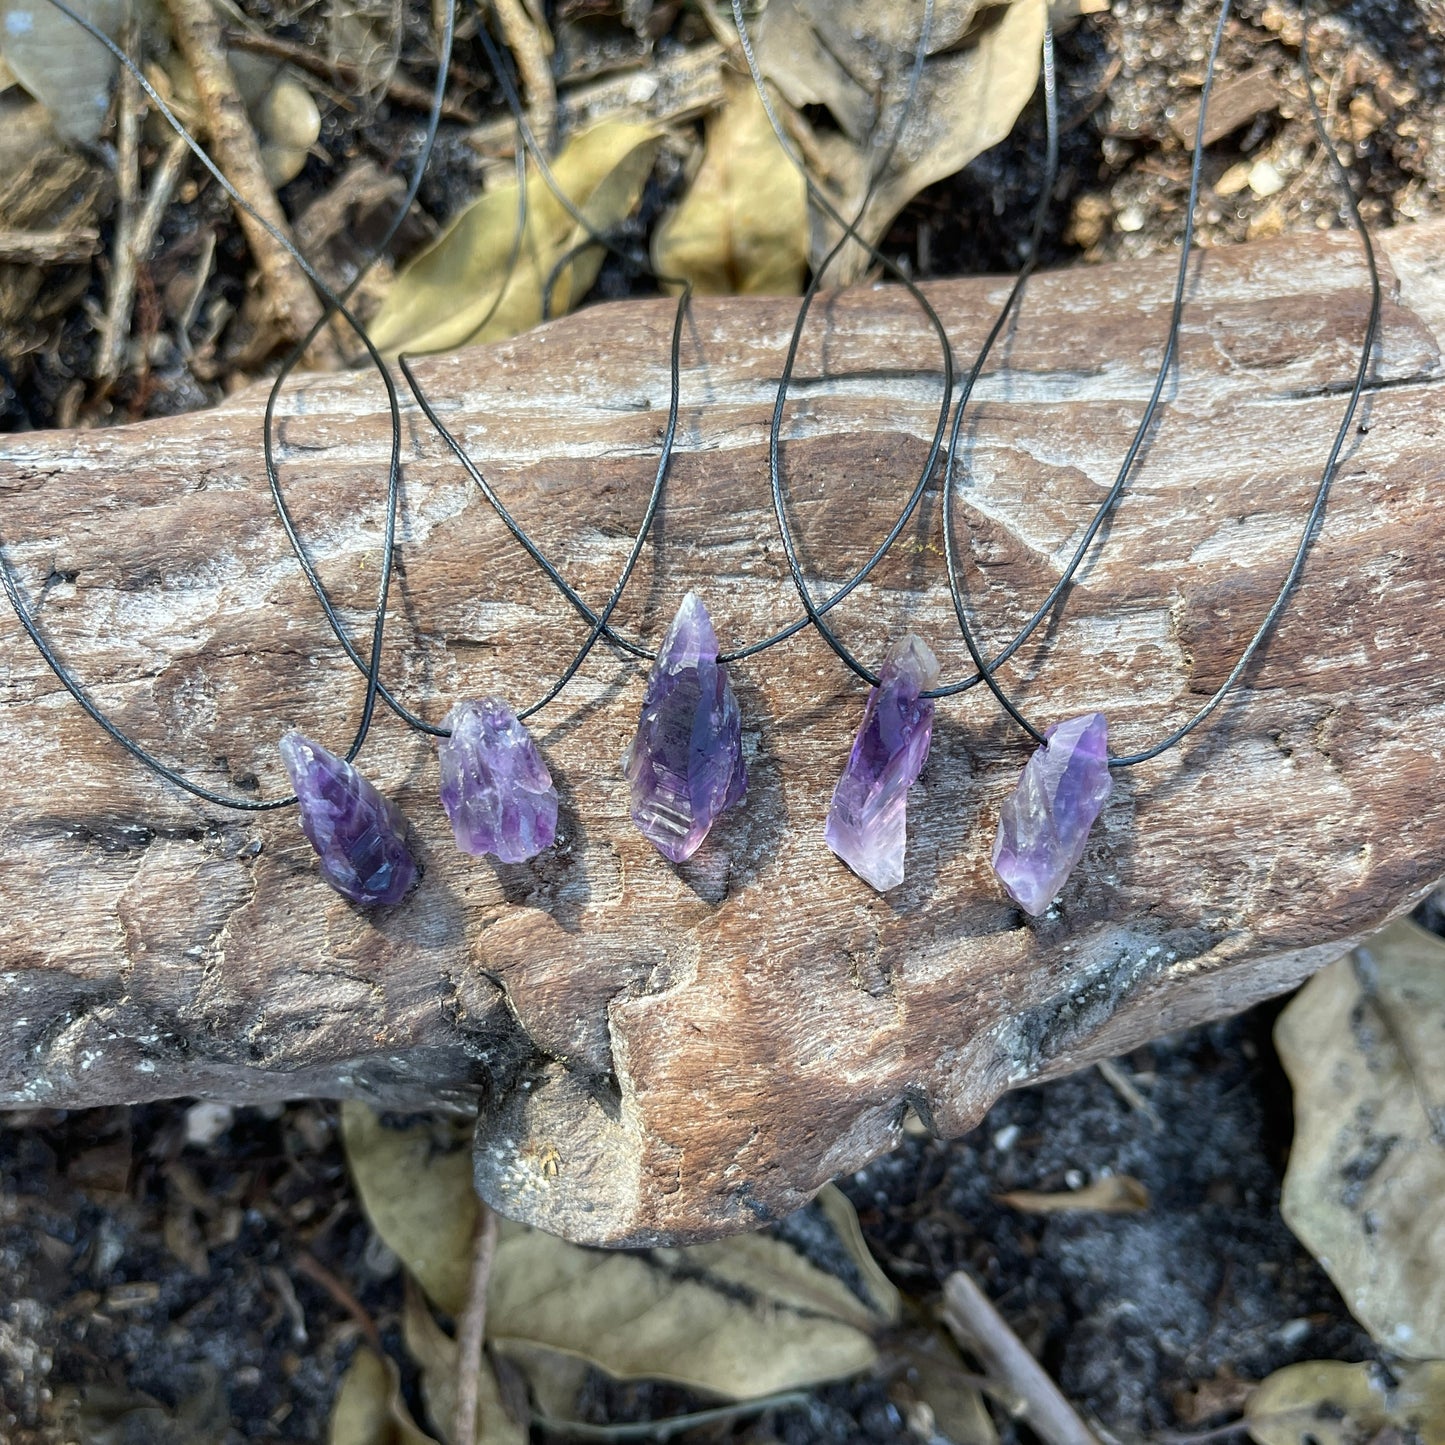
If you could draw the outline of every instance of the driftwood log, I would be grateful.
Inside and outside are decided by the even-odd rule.
[[[79,713],[12,620],[0,623],[1,1103],[76,1107],[194,1093],[247,1102],[310,1094],[478,1108],[477,1180],[498,1209],[578,1240],[618,1244],[712,1236],[768,1221],[894,1144],[910,1109],[945,1136],[966,1131],[999,1094],[1288,989],[1445,876],[1445,515],[1438,504],[1445,467],[1445,229],[1436,224],[1382,237],[1388,301],[1371,386],[1301,587],[1235,699],[1183,747],[1120,778],[1082,866],[1049,916],[1030,923],[1002,896],[988,868],[992,825],[1027,750],[981,689],[940,707],[931,759],[911,802],[908,883],[879,898],[825,850],[820,828],[864,695],[813,634],[735,667],[752,789],[689,866],[669,867],[631,827],[619,761],[637,716],[643,673],[602,650],[538,723],[563,799],[563,844],[531,865],[496,867],[456,853],[437,801],[431,743],[383,717],[362,761],[411,816],[426,877],[406,903],[378,917],[356,912],[321,884],[293,813],[239,816],[197,804],[142,771]],[[7,438],[0,473],[0,534],[54,645],[128,730],[212,784],[285,789],[274,742],[289,724],[341,746],[354,726],[362,684],[331,641],[270,512],[259,457],[262,392],[249,389],[213,411],[132,427]],[[1369,303],[1357,242],[1331,233],[1202,254],[1191,285],[1179,377],[1103,552],[1009,676],[1039,717],[1105,709],[1118,747],[1140,747],[1189,714],[1225,674],[1282,578],[1347,388]],[[1110,480],[1145,399],[1164,333],[1172,260],[1038,277],[967,427],[969,483],[961,515],[980,626],[999,643],[1045,592]],[[590,598],[605,597],[641,513],[667,398],[668,301],[597,308],[508,343],[424,363],[429,392],[528,526]],[[765,428],[794,305],[765,299],[697,303],[683,352],[681,437],[667,500],[621,621],[655,640],[689,585],[708,599],[725,646],[750,641],[796,614],[765,492]],[[535,698],[578,643],[579,629],[415,411],[407,414],[404,530],[384,671],[397,692],[435,719],[461,694]],[[924,454],[939,395],[936,352],[915,310],[896,289],[863,287],[822,304],[805,346],[786,431],[785,468],[806,559],[820,591],[846,576],[884,532]],[[281,430],[283,472],[318,565],[362,637],[376,579],[388,426],[374,376],[307,377],[288,390]],[[838,610],[840,626],[868,658],[906,627],[926,636],[954,675],[965,666],[942,580],[936,491],[878,576]],[[961,355],[972,353],[1006,287],[983,279],[931,288]]]

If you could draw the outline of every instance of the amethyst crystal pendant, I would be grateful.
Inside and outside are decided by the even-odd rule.
[[[695,592],[688,592],[665,638],[651,670],[636,735],[623,760],[624,773],[631,786],[631,816],[639,829],[667,859],[679,864],[695,854],[719,814],[742,799],[748,782],[742,757],[740,712],[725,671],[718,661],[718,642],[706,608]]]
[[[388,906],[399,902],[417,880],[417,869],[406,842],[407,826],[401,812],[350,764],[294,730],[281,738],[280,752],[299,802],[301,827],[319,857],[321,874],[341,895],[362,906]]]
[[[451,822],[458,848],[472,855],[491,854],[506,863],[527,861],[554,844],[559,803],[554,784],[528,729],[506,703],[494,697],[460,702],[443,720],[452,735],[439,741],[440,800]]]
[[[926,761],[931,743],[934,702],[919,696],[938,680],[939,664],[927,644],[911,633],[892,647],[880,670],[880,684],[871,689],[846,768],[834,791],[824,834],[826,845],[856,873],[881,893],[904,881],[907,793]]]
[[[1045,912],[1082,856],[1088,835],[1112,788],[1107,749],[1107,721],[1101,713],[1091,713],[1056,725],[1046,731],[1046,744],[1035,749],[1014,790],[1003,804],[992,855],[993,867],[1008,894],[1032,917]]]

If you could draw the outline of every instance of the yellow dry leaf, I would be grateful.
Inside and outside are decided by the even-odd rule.
[[[1445,941],[1403,918],[1315,976],[1288,1005],[1275,1026],[1275,1042],[1293,1087],[1296,1126],[1280,1208],[1289,1227],[1329,1273],[1355,1316],[1386,1349],[1414,1358],[1445,1359],[1445,1050]]]
[[[826,181],[842,214],[852,218],[865,194],[883,142],[894,135],[908,92],[924,9],[914,0],[771,0],[756,26],[756,53],[762,71],[794,108],[824,105],[837,123],[837,132],[819,130],[815,138]],[[955,173],[1008,134],[1038,82],[1047,0],[1006,0],[985,6],[976,0],[939,0],[917,95],[859,225],[859,232],[876,243],[905,204],[926,186]],[[856,279],[870,264],[861,247],[849,246],[835,265],[837,281]],[[836,227],[820,220],[811,241],[812,261],[817,265],[839,235]]]
[[[515,182],[499,184],[464,209],[435,243],[402,268],[369,328],[375,345],[384,352],[432,352],[515,335],[544,320],[544,293],[550,285],[545,315],[561,315],[577,304],[594,282],[603,257],[603,247],[587,243],[588,229],[575,220],[538,174],[531,173],[526,186],[526,222],[515,266],[510,265],[516,239],[518,192]],[[569,141],[550,167],[556,182],[595,233],[605,235],[620,225],[637,205],[661,140],[653,126],[607,121]]]
[[[808,239],[805,180],[778,143],[760,98],[746,77],[727,76],[725,102],[708,123],[704,160],[681,202],[657,230],[653,243],[653,263],[660,275],[690,280],[699,294],[797,294],[802,290]]]
[[[385,1126],[372,1108],[349,1101],[341,1106],[342,1140],[359,1197],[372,1226],[441,1309],[453,1315],[460,1311],[466,1296],[477,1211],[469,1140],[430,1120],[404,1129]]]
[[[1402,1437],[1426,1445],[1445,1445],[1445,1361],[1394,1367],[1390,1377],[1378,1366],[1367,1363],[1352,1364],[1333,1361],[1311,1361],[1283,1368],[1263,1381],[1250,1398],[1244,1415],[1256,1445],[1355,1445],[1376,1439],[1392,1427]]]
[[[329,1445],[437,1445],[436,1441],[414,1424],[400,1398],[398,1371],[394,1363],[379,1356],[370,1347],[362,1345],[357,1350],[341,1382],[332,1410],[328,1434]]]
[[[499,1351],[540,1348],[584,1359],[615,1377],[669,1380],[736,1400],[754,1398],[867,1370],[878,1360],[872,1335],[879,1315],[842,1283],[773,1237],[745,1236],[690,1248],[624,1254],[575,1246],[527,1227],[503,1222],[488,1292],[487,1337]],[[377,1232],[440,1308],[455,1316],[465,1297],[477,1207],[472,1184],[470,1151],[436,1121],[423,1120],[405,1128],[391,1128],[364,1104],[343,1105],[342,1138],[363,1207]]]
[[[1138,1180],[1126,1173],[1101,1178],[1081,1189],[1052,1193],[1025,1191],[1014,1191],[995,1196],[996,1200],[1022,1212],[1040,1214],[1068,1212],[1090,1212],[1114,1214],[1128,1214],[1144,1212],[1149,1208],[1150,1198],[1146,1187]]]
[[[510,1342],[544,1346],[585,1358],[615,1377],[663,1379],[738,1400],[804,1387],[869,1369],[877,1362],[876,1349],[869,1332],[826,1311],[832,1278],[796,1256],[780,1282],[773,1273],[777,1257],[736,1240],[639,1256],[581,1248],[531,1229],[504,1228],[494,1263],[488,1307],[488,1334],[502,1352]],[[817,1308],[798,1304],[799,1293],[810,1296]],[[806,1288],[801,1283],[809,1272],[815,1277]]]
[[[896,1324],[902,1317],[902,1295],[877,1263],[866,1245],[855,1209],[846,1195],[835,1184],[828,1184],[819,1194],[816,1201],[828,1223],[855,1263],[877,1316],[885,1323]]]

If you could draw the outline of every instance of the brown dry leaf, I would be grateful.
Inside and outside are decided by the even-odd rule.
[[[519,197],[515,183],[497,185],[462,211],[438,240],[401,270],[369,328],[374,342],[383,352],[430,352],[513,336],[544,320],[544,292],[551,281],[550,315],[565,314],[583,297],[595,280],[604,253],[599,245],[584,246],[588,232],[574,220],[539,175],[530,174],[526,187],[527,220],[515,268],[509,268],[516,235]],[[609,121],[569,140],[551,166],[555,181],[595,232],[605,235],[619,225],[637,205],[661,140],[652,126]]]
[[[1026,1213],[1042,1214],[1070,1212],[1093,1212],[1113,1214],[1132,1214],[1146,1211],[1151,1204],[1147,1188],[1137,1179],[1124,1173],[1103,1177],[1080,1189],[1055,1193],[1024,1191],[1009,1192],[995,1196],[996,1201]]]
[[[454,1316],[461,1311],[466,1297],[477,1212],[469,1137],[430,1120],[404,1128],[390,1128],[365,1104],[345,1102],[341,1111],[343,1145],[363,1208],[376,1231],[441,1309]]]
[[[870,1368],[878,1359],[871,1335],[857,1320],[866,1310],[855,1298],[844,1308],[851,1318],[839,1318],[829,1305],[842,1305],[839,1282],[795,1255],[784,1265],[780,1254],[787,1246],[758,1250],[756,1235],[693,1248],[630,1256],[573,1246],[536,1231],[505,1227],[493,1267],[487,1330],[501,1351],[511,1342],[544,1346],[586,1358],[614,1377],[663,1379],[734,1399],[754,1398],[845,1376]]]
[[[395,1362],[385,1359],[363,1344],[357,1350],[341,1382],[332,1410],[328,1434],[329,1445],[438,1445],[434,1439],[415,1425],[400,1398],[399,1377]]]
[[[852,218],[862,200],[879,144],[893,133],[906,96],[919,35],[921,8],[914,0],[772,0],[757,26],[755,47],[761,69],[794,108],[825,106],[838,126],[837,132],[817,131],[813,144],[830,172],[826,179],[842,214]],[[924,187],[954,173],[1008,134],[1037,84],[1047,0],[1006,0],[992,5],[974,0],[939,0],[919,89],[896,147],[858,229],[875,243],[904,205]],[[867,256],[854,245],[840,258],[838,280],[854,279],[867,267]],[[811,241],[811,258],[816,265],[836,240],[837,229],[819,222]]]
[[[408,1286],[402,1321],[403,1336],[408,1353],[419,1367],[421,1394],[433,1428],[445,1445],[459,1445],[452,1434],[457,1407],[458,1348],[455,1340],[437,1324],[414,1286]],[[483,1357],[478,1378],[477,1427],[473,1445],[527,1445],[528,1430],[511,1419],[503,1405],[496,1377],[487,1358]]]
[[[1256,1445],[1364,1445],[1392,1427],[1417,1445],[1445,1445],[1445,1362],[1437,1361],[1394,1368],[1394,1383],[1379,1366],[1367,1363],[1351,1364],[1332,1361],[1311,1361],[1287,1367],[1268,1377],[1252,1394],[1244,1415]]]
[[[770,1236],[744,1236],[697,1247],[632,1255],[579,1247],[526,1227],[504,1223],[491,1272],[486,1335],[500,1352],[516,1345],[553,1350],[588,1360],[614,1377],[665,1379],[732,1399],[750,1399],[870,1369],[878,1357],[872,1336],[878,1316],[839,1281]],[[430,1120],[401,1129],[387,1127],[366,1105],[347,1103],[342,1110],[342,1137],[360,1198],[372,1225],[440,1308],[455,1316],[464,1301],[476,1214],[469,1150]]]
[[[1331,1276],[1355,1316],[1384,1347],[1411,1358],[1445,1359],[1445,1037],[1445,942],[1407,919],[1398,921],[1314,977],[1280,1015],[1274,1039],[1294,1089],[1296,1130],[1280,1203],[1285,1221]]]
[[[807,258],[808,226],[805,179],[782,151],[757,92],[747,78],[730,75],[725,80],[726,100],[708,123],[704,159],[681,202],[656,231],[653,242],[653,263],[659,274],[691,280],[699,294],[800,294]]]

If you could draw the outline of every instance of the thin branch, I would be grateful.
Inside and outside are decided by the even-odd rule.
[[[94,227],[80,226],[72,229],[40,231],[0,229],[0,264],[45,265],[79,262],[91,258],[100,249],[99,232]]]
[[[477,1438],[478,1386],[480,1372],[485,1366],[483,1356],[488,1288],[498,1235],[498,1220],[494,1211],[479,1201],[479,1213],[474,1237],[473,1256],[466,1302],[457,1326],[458,1372],[455,1421],[453,1437],[457,1445],[468,1445]]]
[[[288,221],[265,174],[259,146],[226,56],[220,19],[209,0],[166,0],[178,47],[192,74],[205,117],[212,152],[231,184],[256,212],[282,233],[288,230]],[[252,216],[238,209],[238,218],[261,276],[262,289],[278,342],[293,342],[304,336],[321,316],[321,306],[279,240]],[[313,366],[335,365],[338,351],[329,335],[321,335],[307,354]]]
[[[139,86],[130,71],[122,67],[117,95],[116,179],[118,204],[106,309],[97,342],[94,372],[96,379],[107,384],[120,374],[129,331],[135,293],[137,260],[134,234],[139,196],[139,141],[144,104]],[[131,24],[123,42],[129,56],[136,57],[135,26]]]
[[[1097,1439],[982,1291],[967,1274],[957,1271],[944,1282],[944,1320],[961,1347],[976,1357],[987,1375],[1004,1386],[1021,1403],[1021,1416],[1046,1445],[1100,1445]]]

